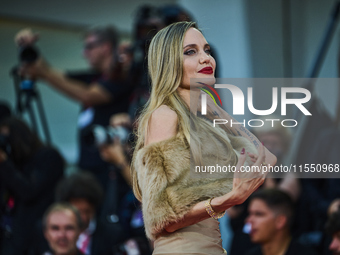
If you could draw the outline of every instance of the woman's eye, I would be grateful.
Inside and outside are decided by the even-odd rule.
[[[195,54],[195,50],[187,50],[187,52],[186,50],[184,54],[186,55],[190,55]]]
[[[212,53],[211,49],[206,49],[205,52],[210,55],[212,54]]]

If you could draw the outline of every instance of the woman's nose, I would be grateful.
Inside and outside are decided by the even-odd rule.
[[[204,51],[203,51],[200,56],[200,62],[203,63],[209,63],[210,61],[210,55]]]

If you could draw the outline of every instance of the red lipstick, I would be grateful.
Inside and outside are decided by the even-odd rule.
[[[200,73],[207,74],[213,74],[213,68],[211,67],[206,67],[202,69],[198,72]]]

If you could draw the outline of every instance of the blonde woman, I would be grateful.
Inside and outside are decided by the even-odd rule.
[[[260,168],[264,164],[275,165],[276,159],[248,130],[239,130],[228,128],[214,128],[208,120],[197,116],[197,106],[199,102],[200,92],[194,89],[195,85],[189,85],[192,78],[204,79],[205,83],[214,84],[215,59],[210,55],[210,47],[202,34],[193,22],[179,22],[171,25],[158,32],[151,42],[148,55],[148,66],[152,84],[151,96],[139,120],[137,135],[137,142],[134,154],[132,171],[134,192],[136,196],[142,203],[144,223],[147,236],[154,241],[154,254],[224,254],[217,219],[221,217],[227,209],[234,205],[243,203],[264,181],[264,175],[256,174],[241,177],[239,173],[235,173],[234,178],[192,178],[190,174],[190,162],[207,165],[216,163],[235,166],[239,170],[244,163]],[[212,104],[208,101],[208,112],[231,119],[229,115],[220,108],[212,109]]]

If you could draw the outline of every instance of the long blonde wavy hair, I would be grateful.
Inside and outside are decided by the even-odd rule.
[[[136,170],[134,168],[134,164],[137,151],[144,147],[145,142],[148,129],[149,120],[153,112],[162,105],[166,105],[177,113],[178,121],[178,134],[184,137],[185,141],[190,147],[192,156],[196,162],[200,162],[200,158],[202,147],[199,136],[192,131],[199,127],[197,118],[191,118],[190,108],[180,96],[177,90],[182,81],[183,75],[183,43],[185,34],[190,28],[194,28],[198,29],[195,22],[178,22],[170,25],[159,31],[153,38],[149,47],[148,56],[148,70],[151,80],[151,92],[150,97],[139,117],[137,121],[138,127],[136,134],[137,141],[135,147],[132,163],[131,171],[133,183],[133,190],[137,199],[141,200],[142,194],[138,182]],[[226,139],[226,134],[220,129],[215,128],[211,130],[217,138]],[[229,153],[230,162],[237,160],[235,153]],[[210,130],[212,126],[203,122]],[[232,148],[230,144],[229,145],[232,152]]]

